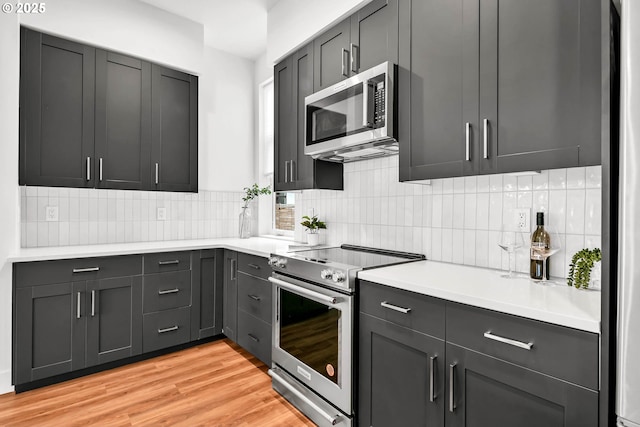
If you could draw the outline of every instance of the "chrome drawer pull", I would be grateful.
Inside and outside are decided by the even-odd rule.
[[[178,287],[173,289],[165,290],[160,290],[158,291],[158,295],[165,295],[169,294],[178,293],[179,291]]]
[[[379,304],[383,307],[406,314],[408,314],[411,310],[411,308],[407,308],[401,307],[391,304],[390,305],[387,301],[383,301]]]
[[[248,266],[252,268],[257,269],[259,270],[260,268],[260,266],[255,264],[250,264],[252,263],[248,264]]]
[[[178,330],[180,328],[176,325],[171,327],[162,329],[158,329],[158,333],[160,334],[169,332]]]
[[[170,265],[179,264],[180,261],[178,260],[170,260],[168,261],[159,261],[158,264],[162,266],[163,265]]]
[[[437,358],[437,356],[433,356],[431,357],[430,358],[430,374],[429,379],[430,377],[429,388],[430,392],[429,399],[430,402],[435,402],[436,398],[435,391],[435,362]]]
[[[261,301],[261,298],[259,296],[248,294],[247,296],[252,299],[256,301]]]
[[[489,331],[484,333],[484,337],[493,340],[527,350],[531,350],[533,346],[532,342],[526,343],[495,335]]]
[[[449,410],[451,413],[455,412],[456,407],[455,402],[455,393],[454,389],[455,381],[455,369],[457,364],[455,362],[454,364],[450,364],[449,373]]]
[[[71,271],[74,273],[96,272],[100,270],[100,268],[98,267],[91,267],[89,268],[75,268]]]
[[[250,338],[254,341],[257,342],[261,341],[257,337],[249,333],[250,334],[247,334],[249,338]]]
[[[91,293],[91,316],[94,317],[95,317],[95,297],[96,295],[95,290],[92,290]]]
[[[81,318],[81,293],[79,292],[77,292],[77,303],[76,318],[79,319]]]

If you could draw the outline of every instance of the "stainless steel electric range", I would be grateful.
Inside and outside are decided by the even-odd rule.
[[[272,367],[269,371],[273,388],[281,394],[319,426],[339,425],[350,426],[354,424],[354,386],[355,373],[353,367],[354,344],[356,339],[354,325],[357,272],[364,270],[426,259],[424,255],[346,245],[341,246],[292,252],[283,255],[274,253],[268,260],[274,271],[269,279],[273,284],[274,301]]]

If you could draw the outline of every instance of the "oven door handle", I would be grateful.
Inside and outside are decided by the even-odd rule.
[[[300,399],[306,404],[312,408],[332,425],[336,425],[341,417],[338,415],[333,416],[326,412],[312,401],[297,390],[292,387],[275,372],[269,368],[268,374],[276,381],[290,392]]]
[[[318,292],[311,290],[305,288],[273,277],[269,277],[268,280],[273,283],[281,287],[289,290],[301,295],[309,297],[313,299],[334,305],[338,303],[339,299],[336,297],[328,296]]]

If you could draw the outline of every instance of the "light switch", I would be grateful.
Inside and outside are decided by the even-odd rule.
[[[53,221],[57,221],[59,220],[59,216],[58,207],[56,206],[46,206],[45,217],[46,221],[48,222]]]

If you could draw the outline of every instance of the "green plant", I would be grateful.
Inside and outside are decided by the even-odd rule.
[[[602,260],[602,254],[600,248],[596,248],[591,250],[587,249],[583,249],[575,254],[574,255],[570,264],[569,275],[567,279],[568,286],[574,286],[579,289],[581,288],[586,289],[589,285],[591,275],[591,271],[595,262]]]
[[[310,217],[306,215],[301,218],[305,219],[300,224],[307,230],[311,233],[317,233],[319,229],[326,229],[326,223],[322,221],[318,220],[317,214]]]
[[[244,202],[244,207],[247,207],[250,202],[256,197],[262,195],[271,194],[271,189],[267,186],[259,189],[258,183],[254,183],[252,187],[245,187],[244,189],[246,194],[242,199]]]

